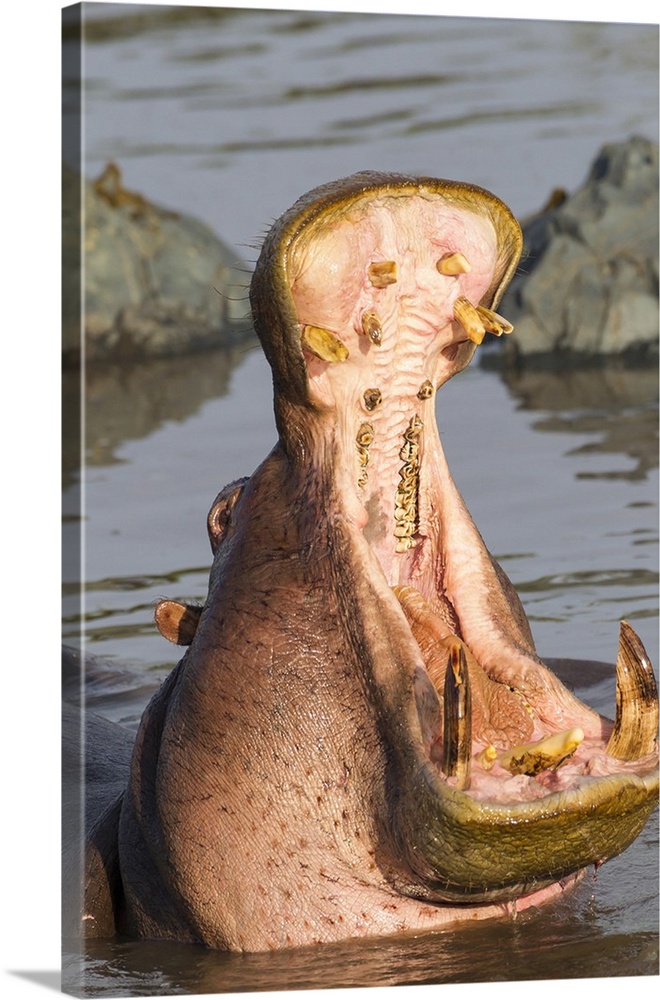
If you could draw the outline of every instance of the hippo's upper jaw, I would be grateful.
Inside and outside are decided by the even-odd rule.
[[[623,622],[617,666],[617,720],[614,727],[573,696],[538,659],[523,608],[500,567],[491,558],[449,474],[435,423],[435,390],[466,365],[486,332],[507,333],[512,327],[493,311],[517,264],[522,241],[517,223],[497,198],[469,185],[388,175],[360,174],[308,194],[277,222],[267,239],[250,289],[255,324],[272,367],[280,442],[256,473],[222,501],[209,597],[193,641],[168,690],[145,714],[122,820],[122,867],[130,931],[190,938],[218,947],[258,949],[434,926],[461,918],[494,916],[518,897],[518,907],[553,895],[560,881],[625,849],[641,830],[657,799],[657,692],[650,664],[634,631]]]

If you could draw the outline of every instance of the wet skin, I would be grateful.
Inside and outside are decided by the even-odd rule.
[[[254,323],[272,368],[279,443],[252,476],[222,491],[208,516],[214,560],[204,609],[160,604],[156,618],[163,634],[189,649],[146,710],[137,737],[128,789],[98,826],[89,848],[86,933],[168,937],[223,949],[259,950],[443,926],[460,920],[493,918],[556,897],[585,867],[621,853],[640,832],[657,801],[657,690],[647,655],[631,628],[623,622],[617,664],[617,717],[615,726],[575,698],[538,659],[523,608],[506,576],[489,554],[450,476],[435,423],[435,392],[468,363],[486,331],[505,336],[511,326],[493,311],[516,267],[521,249],[520,229],[506,207],[486,191],[453,182],[361,173],[307,194],[275,224],[265,242],[250,288]],[[118,861],[109,860],[109,845],[118,843]]]

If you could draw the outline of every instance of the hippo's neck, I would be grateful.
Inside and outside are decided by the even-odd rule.
[[[183,900],[193,937],[219,947],[246,946],[236,927],[251,927],[265,885],[276,898],[273,913],[288,913],[294,903],[311,928],[320,911],[331,922],[341,918],[349,872],[359,870],[366,886],[384,884],[375,860],[379,842],[378,817],[383,815],[382,790],[386,757],[363,669],[356,669],[359,630],[340,629],[347,578],[345,568],[351,541],[330,538],[331,517],[312,491],[293,519],[290,511],[303,502],[302,485],[281,449],[277,447],[251,479],[236,507],[236,529],[217,552],[207,607],[184,662],[164,720],[156,769],[142,768],[131,799],[143,840],[154,843],[155,855],[166,847],[169,863],[163,877],[168,896]],[[310,877],[328,887],[327,899],[306,898],[306,885]],[[195,816],[194,858],[178,831]],[[200,884],[196,870],[213,872],[212,889]],[[158,801],[158,815],[139,806],[139,802]],[[312,469],[306,483],[314,488]],[[183,790],[180,774],[188,775]],[[286,945],[284,938],[269,945]]]

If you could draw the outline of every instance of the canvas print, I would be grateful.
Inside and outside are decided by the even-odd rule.
[[[78,997],[159,996],[346,987],[535,981],[657,975],[658,831],[657,661],[658,26],[236,7],[82,3],[63,10],[63,513],[63,990]]]

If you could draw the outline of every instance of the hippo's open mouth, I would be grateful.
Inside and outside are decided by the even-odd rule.
[[[464,824],[470,815],[503,840],[503,830],[567,812],[593,813],[588,830],[568,829],[545,873],[536,868],[530,887],[609,856],[614,838],[611,830],[599,840],[597,815],[614,796],[645,801],[656,779],[658,707],[655,679],[641,642],[627,623],[622,623],[617,668],[617,714],[614,726],[576,699],[538,659],[524,612],[511,585],[488,553],[451,478],[440,443],[435,417],[435,390],[467,364],[487,332],[500,336],[513,328],[493,310],[518,261],[521,243],[519,228],[505,207],[490,195],[468,185],[363,174],[351,179],[345,189],[298,203],[278,231],[278,252],[265,256],[269,264],[279,263],[295,315],[288,326],[300,339],[310,402],[319,413],[331,413],[335,423],[331,446],[316,424],[306,458],[331,464],[338,509],[365,541],[360,558],[374,581],[380,576],[397,598],[423,663],[411,673],[422,747],[434,785],[460,794],[454,800]],[[509,858],[489,864],[488,878],[478,877],[463,857],[457,877],[445,862],[419,865],[420,873],[435,884],[433,895],[490,898],[521,891],[527,860]],[[622,824],[628,844],[644,823],[648,807],[636,817],[632,806]],[[264,344],[274,368],[277,392],[284,348],[273,341],[272,335]],[[498,854],[477,836],[472,851]],[[419,829],[414,837],[413,867],[421,856]],[[443,822],[438,842],[447,855],[447,823]],[[258,321],[261,304],[258,287],[252,296]],[[448,795],[442,794],[445,817]]]
[[[265,242],[250,288],[254,323],[273,371],[278,444],[251,477],[220,492],[208,518],[214,557],[206,606],[198,611],[163,601],[156,614],[161,632],[191,648],[144,714],[121,818],[119,844],[129,931],[201,940],[216,947],[258,949],[441,925],[454,919],[495,916],[510,899],[545,899],[560,880],[623,851],[638,834],[657,801],[657,688],[645,651],[630,626],[622,622],[617,668],[617,713],[614,725],[580,702],[537,657],[527,619],[511,584],[487,550],[447,469],[434,417],[437,388],[467,364],[487,331],[502,336],[512,327],[494,311],[521,254],[520,228],[502,202],[470,184],[360,173],[306,195],[274,225]]]

